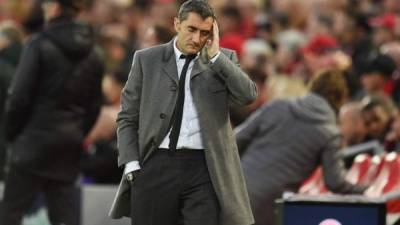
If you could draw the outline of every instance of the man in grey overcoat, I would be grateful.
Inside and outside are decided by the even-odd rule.
[[[125,171],[110,212],[111,218],[130,217],[134,225],[174,225],[178,224],[191,225],[251,225],[254,221],[242,172],[237,148],[229,117],[228,106],[230,101],[243,105],[250,103],[256,98],[257,93],[256,86],[238,66],[236,54],[230,50],[220,48],[218,29],[212,9],[205,1],[189,0],[182,5],[174,22],[177,35],[171,42],[135,52],[130,75],[122,94],[121,111],[118,116],[118,132],[119,166],[125,166]]]

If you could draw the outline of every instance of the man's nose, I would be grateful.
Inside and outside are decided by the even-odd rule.
[[[192,41],[197,44],[200,43],[200,32],[194,32],[194,33],[192,37]]]

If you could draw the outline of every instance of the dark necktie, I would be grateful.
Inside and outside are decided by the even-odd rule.
[[[186,75],[190,62],[197,56],[194,54],[192,55],[181,55],[180,58],[184,58],[185,59],[185,63],[181,72],[180,78],[179,81],[179,86],[178,97],[174,112],[173,122],[172,125],[172,129],[169,138],[170,138],[169,147],[170,150],[176,150],[177,145],[181,127],[182,121],[183,110],[185,95],[185,85]]]

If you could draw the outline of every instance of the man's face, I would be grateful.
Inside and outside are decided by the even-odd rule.
[[[387,114],[382,107],[378,106],[375,106],[375,107],[368,111],[363,112],[363,118],[365,122],[365,124],[368,130],[368,134],[372,137],[376,138],[380,138],[384,133],[385,132],[389,122],[390,122],[390,115]]]
[[[341,111],[339,117],[340,127],[342,134],[344,140],[347,145],[352,145],[361,143],[365,137],[367,132],[363,119],[360,117],[358,113],[349,111],[348,109],[347,111]]]
[[[59,3],[52,1],[44,1],[41,6],[42,6],[45,21],[47,22],[55,17],[59,15],[60,11],[60,7]]]
[[[377,92],[382,90],[386,82],[384,77],[378,73],[367,73],[369,74],[364,74],[361,78],[361,80],[362,86],[365,91],[369,93],[372,92]]]
[[[199,52],[204,46],[211,36],[212,32],[212,27],[214,19],[212,17],[208,17],[204,19],[196,13],[190,12],[186,20],[181,21],[177,18],[175,18],[174,25],[177,32],[177,48],[185,54],[195,54]]]

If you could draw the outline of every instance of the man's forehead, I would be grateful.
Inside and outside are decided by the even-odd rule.
[[[191,26],[198,29],[210,31],[211,30],[214,19],[211,17],[204,18],[204,19],[199,15],[195,13],[189,13],[187,18],[185,20],[181,21],[181,23],[186,25],[187,26]]]

